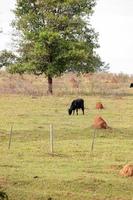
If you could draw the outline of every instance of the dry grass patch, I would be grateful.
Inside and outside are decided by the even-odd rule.
[[[118,75],[109,73],[105,73],[101,72],[103,73],[96,73],[80,74],[78,77],[76,74],[72,73],[67,73],[60,77],[54,78],[53,81],[53,87],[54,95],[62,96],[63,95],[96,95],[113,95],[117,96],[126,95],[132,95],[133,91],[129,86],[132,81],[132,76],[121,74]],[[20,94],[27,95],[40,96],[47,95],[47,79],[44,75],[38,76],[25,74],[20,76],[21,75],[12,75],[5,72],[0,72],[0,93],[3,94]]]
[[[4,177],[0,177],[0,189],[3,188],[5,188],[7,186],[8,182],[6,178]]]

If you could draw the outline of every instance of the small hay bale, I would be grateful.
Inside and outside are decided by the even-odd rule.
[[[120,171],[120,175],[125,177],[129,177],[133,176],[133,164],[128,164],[124,166]]]
[[[97,129],[105,129],[109,128],[106,122],[102,117],[98,116],[94,119],[94,122],[93,127]]]
[[[97,102],[96,105],[96,109],[104,109],[104,107],[102,103],[101,102]]]

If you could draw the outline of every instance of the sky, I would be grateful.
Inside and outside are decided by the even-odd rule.
[[[14,15],[13,14],[11,10],[14,8],[15,4],[15,0],[0,0],[0,31],[3,31],[3,33],[0,33],[0,50],[5,49],[11,49],[11,40],[12,36],[11,32],[12,30],[10,24],[12,20]]]
[[[120,73],[133,74],[133,38],[132,40],[133,34],[133,0],[97,0],[97,4],[95,8],[95,11],[91,19],[91,23],[93,28],[95,28],[95,31],[99,33],[98,44],[99,42],[100,47],[97,52],[105,63],[109,63],[110,69],[109,71],[113,73]],[[10,24],[13,18],[13,14],[11,10],[15,7],[15,0],[0,0],[0,30],[4,31],[0,35],[0,50],[5,49],[12,49],[12,42],[11,37],[12,30]]]

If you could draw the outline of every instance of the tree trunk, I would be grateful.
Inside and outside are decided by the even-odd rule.
[[[52,78],[49,74],[48,79],[48,89],[47,93],[52,95],[53,93],[53,87],[52,82]]]

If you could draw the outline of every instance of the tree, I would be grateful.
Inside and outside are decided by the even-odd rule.
[[[47,76],[48,80],[48,92],[52,94],[52,78],[55,76],[60,76],[63,72],[68,71],[83,72],[92,72],[96,71],[102,67],[103,63],[98,55],[96,54],[95,49],[99,47],[97,43],[97,35],[93,29],[90,24],[90,17],[93,13],[93,9],[96,3],[95,0],[28,0],[17,0],[15,12],[16,18],[12,25],[19,31],[21,36],[21,39],[19,43],[20,63],[21,64],[15,65],[15,72],[19,71],[19,67],[23,72],[27,71],[38,75],[43,73]]]
[[[15,62],[16,58],[16,55],[11,51],[3,50],[1,51],[0,52],[0,68],[3,67],[7,67]]]

